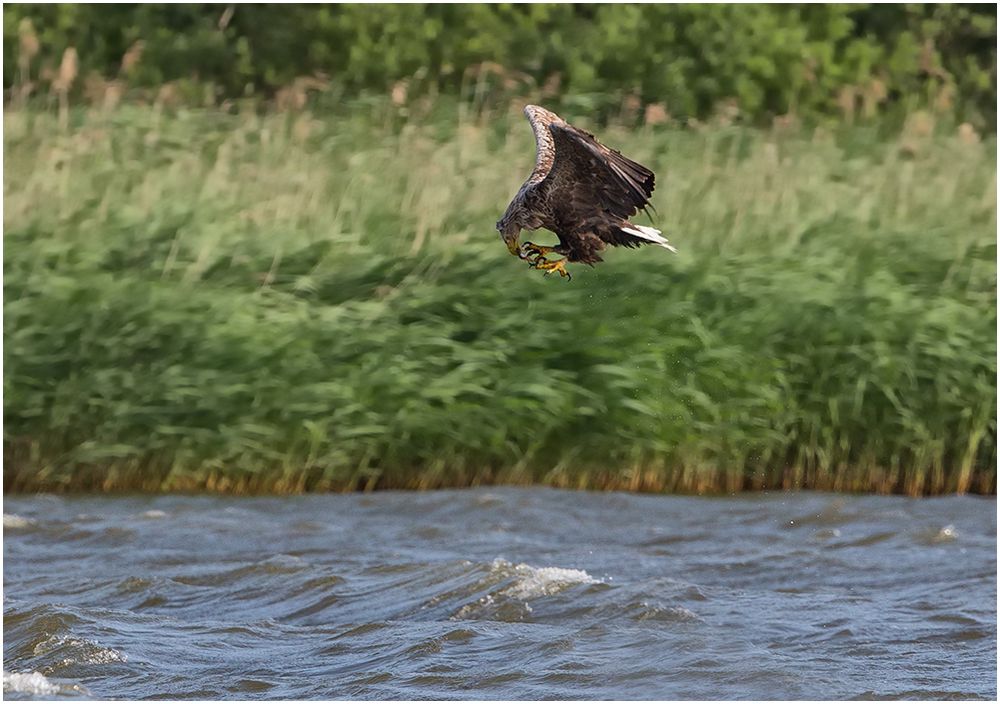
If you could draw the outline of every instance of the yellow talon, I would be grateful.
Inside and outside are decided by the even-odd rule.
[[[540,255],[533,264],[535,268],[543,270],[546,277],[553,272],[558,272],[561,277],[566,277],[570,280],[573,278],[566,268],[566,259],[561,259],[554,262],[550,262]]]
[[[555,250],[555,247],[542,246],[531,242],[525,242],[521,247],[522,258],[527,259],[533,257],[538,258],[542,258],[547,254]]]

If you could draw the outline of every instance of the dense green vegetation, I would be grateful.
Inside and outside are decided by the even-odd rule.
[[[572,282],[542,275],[507,254],[492,225],[534,161],[531,133],[518,111],[481,112],[474,104],[439,101],[422,120],[387,100],[347,103],[331,114],[198,111],[129,106],[71,111],[63,128],[52,114],[10,109],[5,116],[4,243],[4,489],[198,489],[256,491],[540,481],[563,486],[706,491],[782,486],[907,492],[996,491],[996,140],[914,113],[897,136],[858,126],[835,133],[788,126],[760,132],[721,123],[698,130],[602,128],[605,140],[658,171],[657,223],[681,250],[676,256],[658,249],[612,251],[598,268],[575,267]]]
[[[331,104],[346,93],[408,91],[411,95],[484,89],[518,94],[541,89],[550,103],[559,95],[568,106],[586,104],[590,113],[617,113],[624,97],[664,108],[673,117],[705,119],[725,104],[745,119],[766,123],[775,115],[833,116],[863,119],[887,112],[905,113],[919,107],[938,107],[983,130],[996,130],[996,6],[919,4],[795,5],[157,5],[8,5],[4,6],[4,85],[41,93],[67,89],[93,97],[103,78],[154,96],[167,83],[190,103],[236,98],[251,93],[270,96],[307,76],[321,78],[308,84],[326,88]],[[72,46],[77,78],[64,86],[66,50]]]

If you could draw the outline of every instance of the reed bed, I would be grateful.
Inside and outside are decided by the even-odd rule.
[[[255,493],[538,482],[562,487],[692,492],[795,488],[909,493],[996,492],[996,138],[934,124],[930,115],[914,114],[901,133],[886,135],[875,128],[746,130],[737,126],[600,128],[604,140],[657,170],[656,223],[681,250],[677,257],[660,250],[612,251],[600,267],[575,267],[573,282],[543,277],[508,255],[492,226],[533,163],[533,138],[516,110],[494,114],[459,106],[408,119],[390,101],[357,101],[327,113],[200,110],[131,105],[62,111],[7,110],[4,133],[4,491],[201,490]]]

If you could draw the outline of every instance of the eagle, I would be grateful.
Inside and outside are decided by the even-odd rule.
[[[524,112],[533,130],[536,144],[536,161],[533,171],[514,197],[496,226],[510,253],[548,274],[558,272],[561,277],[572,278],[566,267],[567,262],[580,262],[592,265],[603,260],[600,255],[607,245],[632,248],[647,244],[659,245],[673,252],[677,251],[657,229],[632,223],[629,219],[640,210],[646,213],[655,182],[654,172],[600,143],[594,135],[570,125],[556,114],[537,105],[527,105]],[[559,245],[544,246],[529,242],[519,245],[520,230],[548,229],[559,237]],[[545,256],[551,253],[562,255],[562,259],[551,261]]]

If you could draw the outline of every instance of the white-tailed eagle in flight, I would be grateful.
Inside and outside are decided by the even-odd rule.
[[[607,245],[629,247],[652,244],[677,252],[659,230],[633,223],[628,220],[640,210],[645,211],[654,188],[654,174],[647,168],[602,145],[594,136],[567,123],[556,114],[538,106],[530,105],[523,109],[534,131],[537,151],[534,170],[510,203],[496,226],[511,253],[528,261],[535,268],[569,277],[566,262],[580,262],[592,265],[603,260],[600,255]],[[522,245],[518,243],[520,230],[548,229],[559,237],[559,245],[550,247],[527,242]],[[562,255],[563,259],[551,261],[545,257],[551,253]]]

